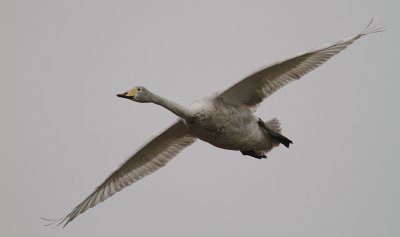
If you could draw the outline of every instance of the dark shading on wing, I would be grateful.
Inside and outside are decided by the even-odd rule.
[[[77,206],[65,217],[55,220],[42,219],[53,222],[48,225],[55,224],[60,225],[64,223],[64,227],[73,220],[80,214],[91,208],[110,197],[124,188],[152,173],[165,165],[182,150],[196,141],[195,137],[189,135],[186,127],[181,120],[179,120],[140,149],[133,155],[114,172],[83,201]]]

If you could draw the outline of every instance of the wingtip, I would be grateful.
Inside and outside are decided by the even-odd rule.
[[[373,34],[382,32],[386,30],[384,26],[378,23],[378,24],[373,25],[374,19],[375,18],[372,18],[366,27],[361,31],[359,35],[362,36],[370,34]]]
[[[56,219],[52,219],[41,217],[42,220],[46,222],[47,222],[49,223],[45,223],[44,226],[50,226],[57,227],[64,223],[66,220],[66,218],[64,217]],[[68,224],[68,220],[62,227],[63,228]]]

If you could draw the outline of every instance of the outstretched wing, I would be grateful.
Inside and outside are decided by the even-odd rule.
[[[126,187],[164,166],[182,150],[196,141],[195,137],[189,135],[188,130],[181,120],[179,120],[163,132],[141,148],[115,171],[82,202],[77,206],[66,216],[58,220],[54,220],[51,224],[56,223],[60,225],[64,223],[64,227],[73,220],[80,214],[100,203]]]
[[[332,57],[340,52],[350,45],[355,41],[363,36],[373,33],[377,33],[383,31],[383,27],[371,26],[372,20],[367,27],[360,33],[353,37],[339,41],[330,45],[304,53],[294,57],[275,63],[251,75],[235,84],[219,95],[226,103],[235,106],[245,106],[252,107],[256,106],[269,96],[282,87],[291,82],[300,78],[307,73],[313,70],[324,63]]]

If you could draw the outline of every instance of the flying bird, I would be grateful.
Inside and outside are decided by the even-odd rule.
[[[175,114],[179,118],[174,123],[145,145],[129,158],[85,199],[66,216],[56,220],[44,219],[51,222],[47,225],[55,224],[65,226],[79,215],[115,194],[124,188],[152,173],[165,165],[181,151],[199,139],[219,148],[238,151],[245,155],[259,159],[266,158],[265,154],[278,145],[282,144],[287,147],[292,144],[291,140],[282,134],[279,121],[275,118],[268,121],[263,120],[254,115],[256,108],[262,101],[287,84],[301,77],[321,65],[357,40],[366,35],[383,31],[384,27],[372,26],[372,19],[367,27],[357,35],[317,49],[312,50],[270,65],[247,77],[225,90],[197,100],[188,108],[160,96],[141,86],[137,86],[116,96],[140,103],[153,103],[161,106]]]

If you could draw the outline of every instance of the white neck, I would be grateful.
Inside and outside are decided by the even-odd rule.
[[[157,104],[167,109],[179,117],[183,118],[184,119],[189,119],[192,115],[189,110],[185,107],[179,104],[162,97],[157,95],[153,93],[150,94],[152,94],[150,103],[151,102]]]

